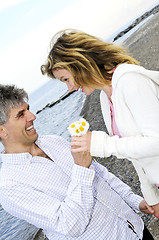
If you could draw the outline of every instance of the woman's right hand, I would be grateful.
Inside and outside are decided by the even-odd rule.
[[[77,136],[73,136],[71,142],[71,149],[72,147],[71,151],[75,153],[76,152],[90,152],[91,138],[91,132],[87,132],[87,133],[81,136],[75,137]]]

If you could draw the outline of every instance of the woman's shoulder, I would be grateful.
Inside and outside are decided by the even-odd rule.
[[[115,80],[120,78],[122,76],[126,74],[134,73],[138,73],[143,72],[144,68],[143,67],[138,65],[132,64],[123,63],[123,64],[118,65],[114,72],[113,77],[112,81],[113,79],[115,82]]]
[[[114,72],[112,80],[112,85],[113,83],[114,87],[121,78],[129,77],[129,79],[133,78],[134,81],[134,77],[137,78],[142,76],[142,77],[151,79],[151,80],[159,85],[159,71],[151,70],[149,70],[141,66],[133,64],[129,64],[125,63],[119,65]]]

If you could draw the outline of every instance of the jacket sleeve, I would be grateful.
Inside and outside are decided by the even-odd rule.
[[[154,205],[159,203],[159,191],[158,187],[154,184],[151,184],[145,173],[137,160],[133,160],[133,162],[132,162],[134,166],[139,177],[139,178],[141,185],[141,190],[143,194],[144,198],[150,206]]]
[[[153,182],[151,178],[155,176],[156,181],[155,179],[154,183],[158,183],[159,179],[159,174],[157,173],[159,168],[159,124],[158,126],[159,120],[159,100],[157,95],[158,93],[158,86],[153,84],[149,79],[144,76],[137,74],[133,75],[129,73],[124,75],[120,80],[117,87],[124,104],[129,110],[131,117],[133,118],[140,133],[120,138],[117,136],[110,136],[104,132],[92,132],[91,147],[91,156],[108,157],[113,155],[119,158],[126,158],[132,161],[140,179],[142,191],[145,198],[149,204],[153,205],[159,202],[159,192],[156,186],[152,184]],[[147,166],[152,172],[151,177],[145,174],[144,170]],[[128,121],[128,119],[123,120],[123,124],[125,128]]]
[[[155,184],[151,184],[144,171],[139,162],[135,159],[133,159],[132,162],[134,166],[139,177],[139,178],[141,185],[141,190],[145,199],[149,205],[154,205],[158,203],[159,203],[159,191],[156,185]],[[107,139],[110,138],[118,138],[118,136],[110,137],[109,138],[108,134],[102,131],[94,131],[92,132],[91,145],[91,154],[92,156],[103,157],[108,157],[114,154],[113,153],[111,150],[111,143],[109,148],[107,148]],[[118,158],[125,158],[121,155],[118,155]]]
[[[135,133],[130,135],[119,138],[118,136],[110,136],[108,135],[102,136],[105,140],[99,151],[105,156],[115,155],[119,158],[136,159],[142,159],[150,157],[159,156],[159,100],[155,93],[151,83],[147,78],[141,76],[138,80],[134,77],[130,82],[129,74],[127,74],[126,77],[122,77],[122,78],[118,84],[118,93],[120,90],[121,94],[117,96],[121,96],[123,103],[121,104],[127,107],[127,112],[129,111],[129,116],[128,115],[121,116],[122,122],[118,127],[120,132],[122,126],[122,133],[124,128],[130,127],[132,126],[127,126],[129,121],[130,115],[133,120],[136,124],[136,128],[138,129],[138,134]],[[119,107],[117,102],[119,100],[117,99],[113,102],[114,108],[115,109],[121,108]],[[94,140],[92,142],[91,151],[96,151],[92,148],[95,147]],[[118,109],[118,115],[123,113]],[[127,83],[128,79],[129,77],[129,88]]]
[[[74,164],[70,183],[65,198],[60,200],[57,198],[51,195],[33,188],[31,186],[18,183],[12,186],[2,187],[0,191],[1,196],[0,197],[3,208],[11,214],[32,224],[39,228],[45,229],[43,231],[48,231],[57,232],[64,235],[72,237],[76,237],[81,235],[85,230],[88,224],[92,210],[93,204],[93,189],[92,184],[94,177],[95,173],[93,169],[85,168]]]

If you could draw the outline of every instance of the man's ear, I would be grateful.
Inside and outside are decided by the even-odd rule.
[[[5,139],[7,137],[7,133],[6,128],[2,125],[0,125],[0,137],[1,139]]]

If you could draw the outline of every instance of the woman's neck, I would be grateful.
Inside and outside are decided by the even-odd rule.
[[[105,85],[102,89],[106,94],[108,97],[111,102],[111,97],[112,93],[111,86],[109,86]]]

